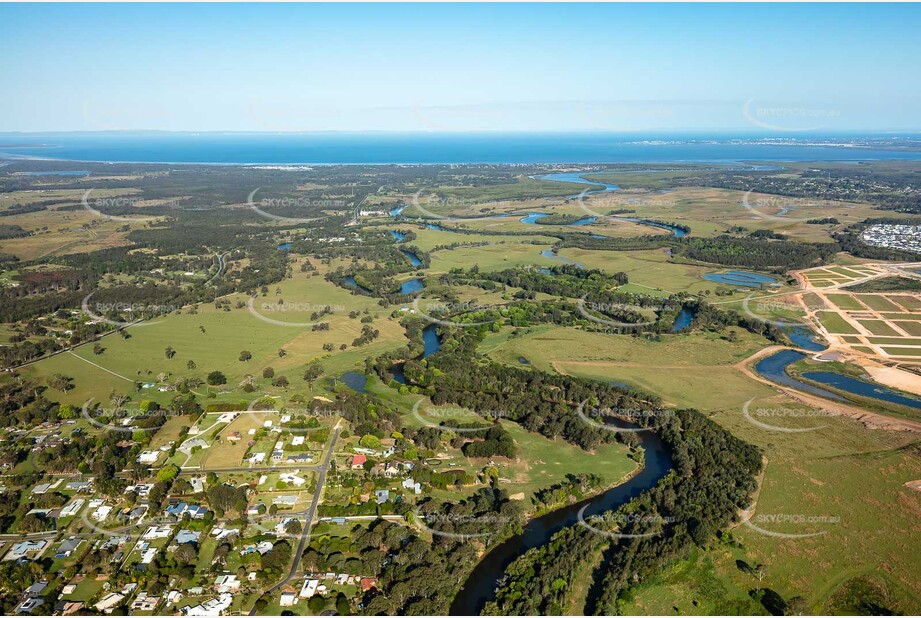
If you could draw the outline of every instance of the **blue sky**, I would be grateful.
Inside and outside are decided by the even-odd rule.
[[[0,17],[0,131],[126,130],[249,131],[385,130],[462,131],[487,130],[751,130],[824,128],[830,130],[921,130],[921,90],[917,62],[921,55],[921,6],[905,4],[641,5],[617,4],[257,4],[120,4],[1,4]]]

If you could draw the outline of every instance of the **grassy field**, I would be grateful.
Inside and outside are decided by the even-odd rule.
[[[825,524],[825,535],[804,539],[779,539],[743,526],[733,531],[741,547],[719,545],[675,565],[659,578],[638,590],[633,600],[622,608],[625,614],[648,613],[765,613],[765,608],[749,599],[748,590],[768,586],[786,599],[802,595],[813,613],[831,611],[829,604],[840,587],[853,578],[869,576],[883,580],[893,608],[908,611],[919,608],[921,586],[913,575],[921,566],[921,555],[907,549],[921,541],[921,532],[914,523],[921,508],[921,495],[903,484],[921,477],[921,460],[912,444],[913,435],[868,430],[856,421],[840,417],[818,416],[730,366],[749,351],[703,335],[676,336],[661,344],[623,337],[605,337],[541,327],[514,339],[502,332],[488,337],[481,348],[491,356],[513,364],[522,355],[540,369],[554,368],[592,379],[626,382],[662,396],[670,404],[698,407],[740,437],[763,448],[769,462],[755,514],[826,517],[826,522],[804,531],[799,523],[774,524],[777,533],[820,532]],[[816,431],[794,434],[767,431],[749,422],[742,413],[744,403],[753,399],[752,408],[804,410],[801,416],[771,418],[770,424],[794,428],[822,427]],[[766,579],[761,583],[737,567],[736,560],[766,565]]]
[[[591,189],[593,185],[585,185],[533,179],[525,175],[520,175],[514,183],[474,186],[441,186],[422,192],[420,199],[426,208],[433,209],[425,201],[428,196],[435,194],[444,199],[444,203],[449,206],[461,202],[490,202],[517,201],[537,198],[558,197],[564,197],[579,193],[585,189]]]
[[[913,434],[868,430],[856,421],[841,417],[771,420],[774,424],[800,427],[822,425],[820,430],[797,434],[768,432],[751,425],[733,408],[717,412],[713,418],[742,438],[764,449],[768,464],[755,515],[826,516],[824,523],[763,523],[758,526],[773,532],[799,534],[820,532],[819,536],[794,539],[769,536],[743,525],[733,531],[741,547],[720,545],[677,564],[649,585],[642,586],[631,603],[622,608],[624,613],[732,613],[731,607],[750,607],[745,601],[749,590],[762,587],[776,591],[785,599],[802,596],[809,613],[855,613],[841,610],[835,595],[854,578],[869,578],[883,585],[888,609],[915,614],[921,606],[921,583],[915,575],[921,568],[921,554],[912,550],[921,540],[921,531],[916,524],[921,507],[921,493],[905,487],[904,483],[921,478],[921,463]],[[765,565],[765,576],[762,582],[739,569],[735,561]],[[798,408],[782,395],[753,403],[769,408]],[[752,609],[765,613],[760,605]]]
[[[888,300],[884,296],[876,295],[857,295],[860,301],[868,307],[878,311],[883,311],[898,312],[902,309],[897,305]]]
[[[676,222],[688,225],[695,236],[714,236],[727,231],[733,226],[741,226],[750,230],[767,229],[784,234],[798,240],[813,242],[831,242],[831,232],[840,227],[863,221],[866,217],[879,216],[879,211],[870,205],[843,202],[810,204],[805,200],[753,193],[748,197],[749,209],[744,206],[745,192],[712,188],[680,187],[670,189],[666,192],[636,189],[591,196],[586,203],[593,211],[605,213],[614,210],[626,209],[634,211],[638,217]],[[810,225],[798,219],[836,217],[841,225]],[[783,207],[789,207],[788,220],[773,218],[781,212]],[[616,184],[621,175],[615,174],[605,178]]]
[[[4,217],[4,225],[17,225],[29,232],[30,236],[3,240],[3,252],[12,254],[24,260],[37,259],[46,255],[74,253],[98,250],[130,244],[127,238],[131,226],[140,227],[153,220],[139,215],[137,223],[121,221],[105,219],[83,208],[65,210],[61,208],[81,204],[85,190],[41,190],[26,192],[16,191],[0,195],[0,211],[6,210],[15,204],[26,205],[33,202],[53,200],[60,203],[49,206],[44,210]],[[100,189],[93,192],[87,202],[92,206],[95,199],[129,195],[134,191],[123,189]]]
[[[534,265],[547,267],[560,264],[559,260],[541,256],[541,251],[550,248],[549,244],[545,246],[522,243],[484,246],[480,247],[465,247],[435,252],[432,258],[430,272],[437,273],[446,272],[453,268],[469,268],[477,264],[481,270],[499,270]]]
[[[653,250],[624,252],[587,250],[572,248],[565,248],[560,251],[560,256],[576,261],[590,268],[598,268],[610,272],[627,272],[630,283],[644,288],[647,293],[658,290],[667,293],[686,292],[694,294],[708,291],[712,292],[720,288],[735,289],[730,286],[724,286],[703,279],[703,275],[720,270],[718,268],[681,264],[669,262],[666,250]]]
[[[880,320],[858,320],[859,323],[873,334],[880,336],[896,336],[899,334],[885,322]]]
[[[848,310],[861,310],[865,309],[862,303],[854,296],[847,294],[827,294],[827,298],[838,308]]]
[[[590,473],[603,477],[607,485],[614,485],[636,469],[636,463],[627,457],[628,449],[622,445],[613,443],[589,452],[559,439],[551,440],[539,434],[527,431],[514,422],[501,421],[502,425],[512,436],[517,448],[517,457],[512,460],[500,457],[492,458],[499,469],[501,486],[517,499],[525,500],[527,505],[531,508],[531,497],[537,490],[546,488],[565,479],[567,474]],[[442,459],[437,470],[462,469],[472,472],[480,471],[489,461],[485,459],[466,459],[457,451],[455,456]],[[460,497],[456,489],[432,492],[437,497],[454,500]],[[469,487],[462,493],[471,494],[477,491],[478,487]]]
[[[817,315],[821,323],[829,333],[848,334],[858,334],[858,331],[840,316],[840,314],[832,312],[819,312]]]
[[[481,346],[481,350],[499,361],[520,366],[519,358],[523,357],[539,370],[622,384],[658,395],[669,405],[707,409],[730,403],[740,405],[749,398],[769,394],[771,389],[747,378],[733,366],[766,345],[763,339],[738,330],[738,340],[733,344],[712,333],[666,336],[661,342],[618,335],[606,335],[562,327],[542,326],[528,329],[521,336],[511,337],[507,330],[488,336]]]
[[[537,235],[524,237],[512,235],[460,234],[453,232],[429,229],[410,222],[387,225],[386,230],[412,230],[418,237],[409,243],[418,247],[424,251],[428,251],[437,246],[451,245],[457,243],[512,243],[519,244],[525,241],[538,241],[550,246],[558,240],[553,237]],[[468,224],[459,224],[450,222],[446,224],[452,227],[467,227]],[[529,226],[528,232],[540,232],[542,228],[535,229],[535,226]]]
[[[212,305],[201,305],[196,315],[187,310],[167,316],[146,326],[131,327],[129,340],[110,335],[103,340],[104,354],[94,355],[90,346],[82,346],[72,353],[65,353],[23,368],[22,374],[40,379],[59,373],[74,377],[74,389],[61,396],[61,400],[80,405],[91,397],[107,401],[110,391],[134,393],[133,382],[156,382],[160,373],[169,374],[171,380],[181,376],[194,376],[204,379],[212,370],[219,370],[227,376],[227,385],[210,388],[216,401],[249,401],[261,392],[287,392],[274,387],[261,375],[264,367],[273,367],[276,376],[285,375],[291,384],[287,391],[310,391],[301,378],[303,366],[312,359],[321,359],[328,375],[338,375],[353,368],[364,359],[406,345],[403,328],[370,297],[355,295],[318,277],[309,277],[298,271],[292,279],[281,282],[281,295],[272,294],[254,301],[254,310],[264,317],[292,325],[286,326],[261,320],[246,307],[235,308],[236,297],[231,297],[231,311],[218,310]],[[370,344],[356,348],[350,345],[361,332],[361,321],[349,317],[349,312],[366,310],[376,317],[371,326],[380,331],[380,337]],[[327,332],[313,332],[309,326],[297,326],[311,321],[311,313],[325,304],[333,307],[333,313],[321,319],[331,325]],[[169,401],[175,393],[146,389],[135,397],[162,402]],[[235,388],[246,375],[254,375],[258,384],[257,394],[248,395]],[[249,362],[240,362],[239,357],[244,348],[253,355]],[[323,350],[324,343],[333,343],[337,352],[331,355]],[[166,359],[165,346],[172,346],[176,353],[172,359]],[[284,311],[275,310],[278,298],[285,300]],[[191,359],[197,368],[190,370],[186,365]],[[350,346],[344,352],[338,350],[341,343]],[[287,351],[283,358],[278,355],[280,349]],[[200,393],[210,389],[203,385]]]

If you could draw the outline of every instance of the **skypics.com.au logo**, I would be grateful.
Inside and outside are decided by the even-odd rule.
[[[768,408],[751,408],[751,404],[755,399],[750,399],[742,405],[742,415],[748,422],[757,427],[769,431],[783,433],[802,433],[814,431],[826,426],[821,425],[799,428],[778,426],[765,421],[769,419],[814,418],[822,418],[835,415],[831,412],[823,409],[774,407]]]
[[[254,198],[261,187],[253,190],[247,197],[247,206],[263,218],[282,223],[309,223],[319,220],[322,216],[302,217],[290,217],[272,214],[263,209],[267,208],[301,209],[311,213],[315,213],[324,209],[340,210],[348,207],[348,201],[341,199],[319,199],[303,197],[264,198],[257,204]]]
[[[578,524],[596,534],[613,539],[631,539],[651,537],[661,535],[667,525],[674,522],[674,518],[661,516],[657,514],[627,513],[619,511],[609,512],[587,518],[584,513],[591,505],[586,503],[577,514]],[[632,532],[623,532],[628,529]]]
[[[130,209],[138,209],[150,206],[155,206],[159,208],[175,208],[181,206],[185,200],[180,199],[166,200],[150,200],[135,196],[118,196],[98,197],[91,201],[90,197],[95,189],[87,189],[84,194],[81,201],[84,209],[98,217],[104,219],[129,223],[138,223],[154,218],[154,215],[148,215],[128,216],[107,214],[100,209],[115,209],[119,211],[124,211]]]
[[[491,324],[500,320],[501,316],[500,312],[502,305],[495,304],[489,305],[478,305],[475,301],[453,302],[440,301],[427,303],[424,308],[418,297],[413,300],[412,306],[414,313],[431,323],[451,327],[476,327]],[[467,314],[478,314],[496,311],[497,317],[484,320],[461,321],[449,318]]]
[[[784,132],[797,133],[824,130],[830,122],[840,118],[841,112],[835,108],[798,105],[758,105],[755,98],[750,98],[742,105],[742,116],[752,125],[775,132]]]
[[[614,328],[638,328],[655,324],[658,319],[644,320],[646,309],[638,305],[633,305],[625,303],[617,303],[594,301],[586,301],[587,293],[577,301],[577,308],[579,313],[588,320]],[[603,316],[607,315],[625,315],[636,318],[636,321],[622,321]]]
[[[334,305],[305,302],[285,302],[281,300],[274,302],[262,302],[257,304],[256,297],[250,297],[247,303],[248,312],[263,322],[285,327],[313,327],[324,323],[324,317],[339,313],[344,313],[347,309],[342,305]],[[281,316],[307,316],[309,321],[297,322],[278,319],[268,315]]]
[[[158,320],[141,322],[144,316],[159,315],[170,313],[179,309],[177,305],[164,305],[126,302],[100,302],[90,303],[91,298],[96,294],[95,290],[82,299],[81,310],[93,320],[100,323],[105,323],[120,328],[131,326],[135,327],[148,326],[162,322],[164,320]],[[117,315],[127,314],[135,317],[130,321],[107,318],[100,314]]]
[[[421,405],[424,400],[420,399],[414,405],[411,412],[414,418],[424,425],[442,431],[447,431],[459,434],[469,434],[480,433],[489,429],[491,425],[472,427],[465,427],[460,425],[478,424],[484,422],[493,422],[506,418],[513,418],[510,412],[498,410],[477,410],[473,415],[469,409],[460,407],[442,406],[422,409]],[[445,425],[446,422],[451,424]]]
[[[608,407],[588,406],[589,399],[586,399],[580,403],[576,410],[577,416],[583,421],[594,428],[623,433],[633,433],[651,430],[642,426],[624,427],[623,422],[635,424],[648,421],[653,418],[674,416],[674,411],[665,409]]]
[[[786,532],[780,532],[766,528],[763,526],[802,527],[814,530],[816,526],[823,526],[839,524],[841,520],[839,516],[825,515],[816,515],[780,513],[772,514],[758,514],[742,521],[743,525],[763,535],[785,539],[802,539],[820,536],[827,534],[828,530],[821,530],[813,532],[794,533]]]
[[[428,195],[423,199],[421,190],[414,193],[411,204],[415,212],[421,213],[424,218],[448,222],[471,222],[492,220],[505,217],[524,216],[519,213],[499,213],[491,215],[467,217],[457,217],[441,214],[436,210],[449,211],[474,207],[496,209],[502,209],[512,207],[513,203],[508,201],[480,202],[447,196]]]

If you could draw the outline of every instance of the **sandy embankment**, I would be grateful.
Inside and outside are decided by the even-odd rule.
[[[915,374],[895,367],[864,367],[863,369],[877,382],[884,385],[918,395],[921,395],[921,376]]]

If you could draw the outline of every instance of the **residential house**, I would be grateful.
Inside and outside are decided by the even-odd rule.
[[[147,592],[141,592],[133,601],[130,606],[130,609],[134,611],[154,611],[160,603],[162,597],[149,595]]]
[[[48,586],[48,581],[40,581],[35,583],[34,583],[28,588],[23,593],[25,597],[31,598],[40,597]]]
[[[302,486],[306,483],[306,479],[297,475],[289,473],[282,473],[279,478],[282,482],[290,483],[298,487]]]
[[[275,531],[278,535],[282,535],[286,533],[287,525],[292,522],[297,520],[294,518],[288,517],[290,518],[285,518],[280,521],[275,527]]]
[[[351,469],[362,469],[367,460],[366,455],[362,454],[356,454],[351,458],[350,465]]]
[[[206,515],[210,512],[207,508],[200,505],[190,505],[186,511],[190,516],[193,519],[199,520],[204,519]]]
[[[304,583],[300,592],[299,596],[302,598],[310,598],[316,594],[317,588],[319,584],[319,580],[315,579],[307,579]]]
[[[85,604],[81,601],[60,601],[55,607],[55,613],[64,616],[74,615],[82,609]]]
[[[124,600],[124,595],[117,593],[110,593],[94,605],[97,610],[108,614]]]
[[[234,573],[229,575],[222,575],[217,577],[215,581],[214,586],[220,594],[238,590],[240,588],[241,582]]]
[[[68,490],[79,492],[89,491],[91,486],[91,481],[71,481],[66,484],[65,487]]]
[[[184,502],[177,502],[169,505],[164,511],[165,515],[171,515],[177,517],[181,517],[188,509],[188,504]]]
[[[56,560],[57,559],[70,557],[82,543],[82,539],[74,538],[72,537],[63,541],[62,541],[55,555]]]
[[[160,538],[167,538],[171,536],[173,527],[169,525],[162,526],[150,526],[144,533],[142,538],[150,540]]]
[[[46,493],[50,489],[51,485],[50,483],[41,483],[32,488],[31,493],[33,495],[42,495]]]
[[[281,594],[280,601],[280,607],[291,607],[297,603],[297,597],[294,593],[290,592],[286,592]]]
[[[131,603],[131,611],[151,612],[155,610],[160,603],[160,597],[156,597],[148,594],[145,592],[141,592]]]
[[[237,528],[227,529],[216,527],[212,529],[211,534],[219,541],[232,536],[239,534],[240,530]]]
[[[402,483],[402,487],[416,494],[421,494],[421,485],[419,482],[415,482],[412,478],[406,478]]]
[[[152,464],[156,463],[160,456],[160,452],[158,451],[147,450],[140,453],[137,458],[137,463],[148,464]]]
[[[297,499],[297,495],[282,495],[273,497],[272,504],[283,507],[294,507],[296,503]]]
[[[188,606],[181,608],[181,612],[187,616],[219,616],[232,606],[233,596],[228,593],[224,593],[217,599],[211,599],[196,606]]]
[[[178,546],[187,543],[191,543],[198,544],[201,533],[201,531],[194,531],[186,529],[182,529],[177,533],[175,541]]]
[[[158,553],[158,549],[154,547],[148,547],[142,554],[140,562],[140,565],[146,565],[151,563],[154,559]]]
[[[103,521],[107,519],[112,511],[114,507],[110,506],[103,505],[98,508],[92,513],[91,518],[96,521]]]
[[[38,556],[47,546],[49,541],[41,539],[35,540],[28,540],[13,544],[11,548],[3,560],[19,560],[25,558],[32,559]]]
[[[30,614],[44,603],[44,599],[40,597],[31,597],[25,599],[18,605],[16,607],[14,611],[18,614]]]
[[[61,509],[60,517],[70,517],[76,515],[86,502],[83,498],[77,498]]]

